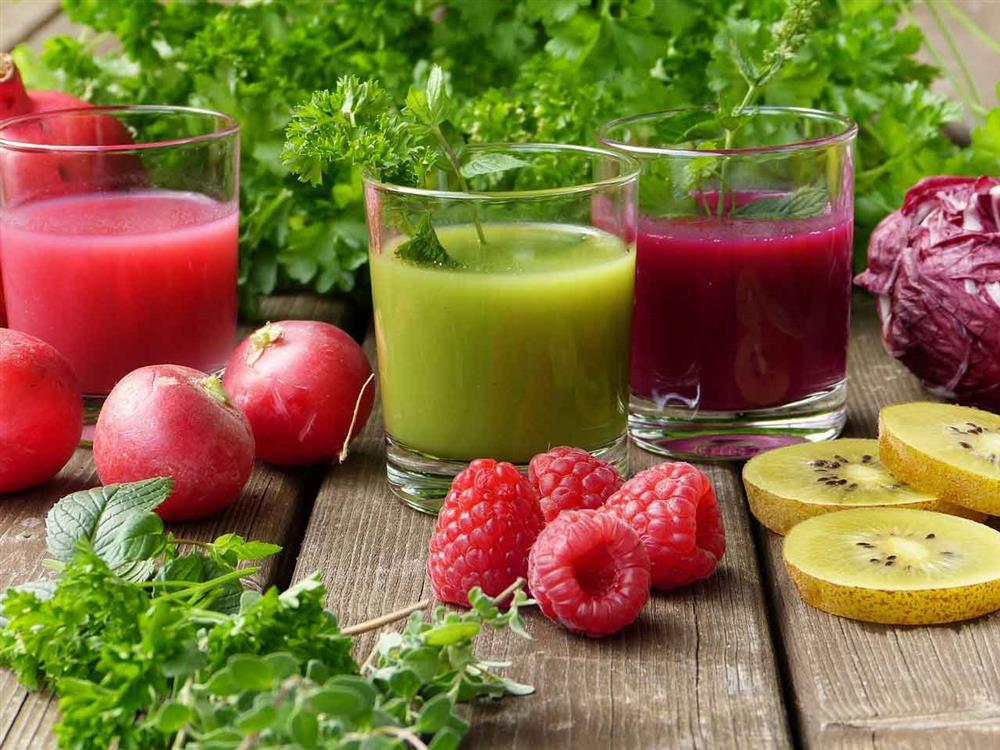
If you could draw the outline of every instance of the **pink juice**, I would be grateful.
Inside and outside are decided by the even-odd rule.
[[[106,394],[121,377],[139,366],[162,363],[185,365],[208,371],[222,367],[235,341],[237,308],[238,209],[234,203],[223,204],[198,194],[163,191],[93,193],[39,201],[0,212],[0,259],[9,326],[50,342],[69,359],[88,395]]]
[[[631,381],[632,395],[659,405],[695,408],[704,411],[741,411],[773,407],[797,401],[836,385],[845,378],[850,300],[852,225],[849,219],[832,224],[829,215],[789,222],[709,217],[641,220],[637,245],[637,271],[633,325]]]

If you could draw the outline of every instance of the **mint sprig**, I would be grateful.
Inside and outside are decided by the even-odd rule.
[[[734,107],[727,108],[723,95],[720,91],[717,116],[724,133],[723,149],[731,149],[737,132],[748,124],[754,116],[753,107],[764,88],[798,52],[807,40],[814,24],[819,5],[817,0],[786,0],[787,4],[781,18],[772,28],[772,42],[763,53],[759,62],[753,59],[749,53],[751,31],[754,22],[732,19],[720,33],[724,44],[747,88],[742,100]],[[720,186],[717,212],[721,216],[733,202],[728,199],[729,187],[728,158],[723,156],[719,171]]]

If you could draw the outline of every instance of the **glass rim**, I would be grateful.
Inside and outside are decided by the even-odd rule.
[[[639,154],[647,156],[680,156],[687,157],[710,156],[738,156],[793,152],[827,146],[849,141],[858,134],[858,124],[849,118],[832,112],[809,108],[785,106],[768,106],[754,107],[750,111],[756,114],[771,115],[795,115],[804,120],[821,120],[839,124],[841,129],[829,135],[775,145],[720,149],[697,149],[672,146],[642,146],[625,143],[610,137],[609,131],[624,125],[664,118],[664,116],[697,111],[714,111],[718,109],[715,105],[672,108],[636,114],[614,119],[600,126],[596,134],[597,139],[606,147],[632,154]]]
[[[131,152],[160,149],[219,140],[239,133],[240,125],[234,117],[225,113],[205,108],[168,105],[107,105],[90,107],[73,107],[26,114],[3,120],[0,124],[0,149],[28,152],[91,153]],[[133,112],[170,115],[196,115],[216,120],[219,126],[211,132],[192,136],[140,143],[75,145],[69,144],[46,144],[34,143],[4,136],[4,131],[13,126],[35,121],[40,121],[60,116],[105,115],[122,112]]]
[[[502,191],[453,191],[407,186],[386,182],[376,178],[367,170],[362,171],[362,177],[367,186],[386,192],[428,198],[436,198],[454,200],[504,200],[554,197],[592,192],[624,185],[638,180],[641,169],[640,163],[632,156],[601,147],[572,144],[495,142],[466,145],[467,149],[473,151],[501,150],[527,152],[570,152],[606,157],[622,165],[622,173],[614,177],[551,188]]]

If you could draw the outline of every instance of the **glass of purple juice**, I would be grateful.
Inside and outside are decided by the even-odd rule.
[[[637,115],[612,121],[599,130],[599,139],[607,146],[636,157],[641,164],[636,278],[632,333],[630,436],[644,449],[673,456],[698,459],[743,459],[779,445],[836,438],[846,421],[846,377],[853,234],[853,146],[858,127],[849,120],[824,111],[762,106],[735,131],[725,131],[713,108],[690,108]]]

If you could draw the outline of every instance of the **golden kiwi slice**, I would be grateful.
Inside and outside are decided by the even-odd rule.
[[[940,500],[930,493],[919,491],[894,477],[880,464],[878,441],[871,439],[840,439],[827,442],[794,444],[759,454],[744,465],[743,478],[752,513],[766,528],[783,535],[797,523],[813,516],[854,507],[898,506],[952,513],[981,520],[983,515]]]
[[[896,508],[859,508],[813,517],[795,526],[784,539],[784,562],[805,603],[829,613],[858,620],[890,624],[933,624],[971,619],[1000,609],[1000,533],[984,524],[942,513]]]
[[[992,515],[1000,515],[1000,416],[974,408],[938,403],[922,402],[889,406],[881,409],[879,432],[880,438],[879,455],[882,462],[895,476],[926,492],[934,494],[946,501]]]

